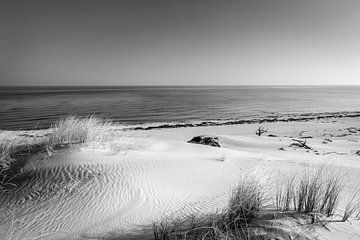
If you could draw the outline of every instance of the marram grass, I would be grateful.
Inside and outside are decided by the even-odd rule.
[[[154,240],[218,240],[229,239],[227,240],[273,239],[274,235],[265,236],[273,233],[276,226],[266,219],[270,215],[274,217],[279,214],[280,217],[293,216],[297,214],[300,216],[308,216],[311,223],[316,224],[315,216],[332,217],[337,209],[337,205],[342,196],[341,194],[344,187],[343,181],[343,176],[337,171],[333,171],[322,166],[310,170],[308,169],[298,176],[292,175],[275,184],[277,186],[272,186],[274,182],[265,183],[258,178],[251,177],[243,177],[237,186],[233,189],[227,206],[221,211],[208,214],[197,214],[183,215],[172,217],[167,217],[153,224]],[[357,218],[360,214],[360,190],[358,190],[346,206],[345,211],[341,214],[337,216],[341,219],[333,219],[328,221],[346,221],[349,217],[353,217]],[[276,232],[280,236],[282,230],[277,228]],[[306,237],[302,238],[301,233],[298,239],[309,239]],[[326,225],[326,220],[321,222]],[[285,238],[287,233],[283,231]]]
[[[33,155],[38,154],[45,158],[52,155],[56,149],[70,146],[76,144],[86,143],[92,141],[105,142],[111,139],[114,133],[113,130],[117,125],[107,118],[95,116],[94,115],[88,117],[68,116],[60,119],[54,123],[49,131],[48,138],[42,142],[30,143],[23,143],[20,145],[13,140],[4,140],[0,142],[0,190],[2,190],[9,185],[9,181],[19,174],[20,174],[20,170],[18,162],[23,162],[25,156],[29,158]],[[18,161],[21,157],[22,161]]]
[[[109,136],[109,130],[114,127],[114,123],[110,120],[106,118],[94,116],[86,117],[69,116],[62,118],[52,125],[52,131],[49,137],[49,146],[62,145],[84,143],[90,141],[105,141]]]

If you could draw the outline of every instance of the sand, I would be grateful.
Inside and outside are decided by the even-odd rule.
[[[358,188],[360,181],[360,157],[356,153],[360,148],[360,118],[335,118],[302,122],[277,122],[260,124],[269,130],[261,136],[256,136],[255,132],[259,124],[247,124],[227,126],[197,127],[152,130],[116,131],[116,136],[112,141],[102,143],[92,142],[59,151],[54,155],[45,159],[34,155],[26,164],[23,170],[26,178],[20,180],[15,192],[5,193],[0,196],[0,239],[107,239],[151,238],[152,223],[161,219],[168,215],[213,212],[226,206],[230,192],[242,175],[251,174],[260,176],[266,181],[272,181],[290,172],[298,172],[308,167],[312,168],[325,163],[332,168],[338,169],[346,175],[346,186],[342,195],[345,200]],[[342,223],[329,223],[326,228],[309,229],[309,238],[328,239],[360,239],[360,227],[357,219]],[[0,140],[12,139],[20,143],[41,141],[49,130],[39,131],[0,131]],[[221,148],[187,143],[192,137],[203,134],[219,136]],[[311,150],[289,146],[294,139],[304,139]],[[344,207],[344,202],[339,205],[340,209]]]

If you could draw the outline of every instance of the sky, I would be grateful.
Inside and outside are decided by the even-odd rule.
[[[56,0],[33,1],[1,0],[0,8],[0,86],[13,85],[17,86],[30,85],[305,85],[360,84],[360,1],[308,0],[295,1],[289,0],[251,0],[247,1],[211,0],[120,0]]]

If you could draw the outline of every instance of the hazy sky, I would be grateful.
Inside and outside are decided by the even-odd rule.
[[[360,1],[328,0],[251,0],[247,1],[205,0],[166,0],[162,1],[110,0],[57,0],[32,1],[0,0],[0,85],[197,85],[265,85],[278,84],[282,85],[297,84],[360,84]]]

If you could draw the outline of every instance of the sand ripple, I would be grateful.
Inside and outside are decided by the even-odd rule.
[[[13,239],[36,238],[42,236],[46,239],[65,239],[81,237],[97,236],[111,232],[121,233],[130,226],[146,224],[160,218],[167,213],[173,213],[197,211],[203,211],[216,208],[223,200],[215,199],[203,205],[197,201],[204,193],[198,189],[203,183],[193,184],[194,191],[184,190],[192,181],[188,174],[180,174],[188,171],[196,177],[199,173],[195,171],[198,167],[185,161],[159,159],[144,153],[138,153],[131,155],[108,155],[100,152],[83,150],[70,155],[64,155],[66,164],[43,166],[35,170],[29,170],[13,181],[17,186],[0,197],[1,214],[0,227],[0,239]],[[168,172],[171,168],[172,173],[179,172],[176,176]],[[220,164],[212,160],[211,164]],[[77,160],[72,162],[71,157]]]

